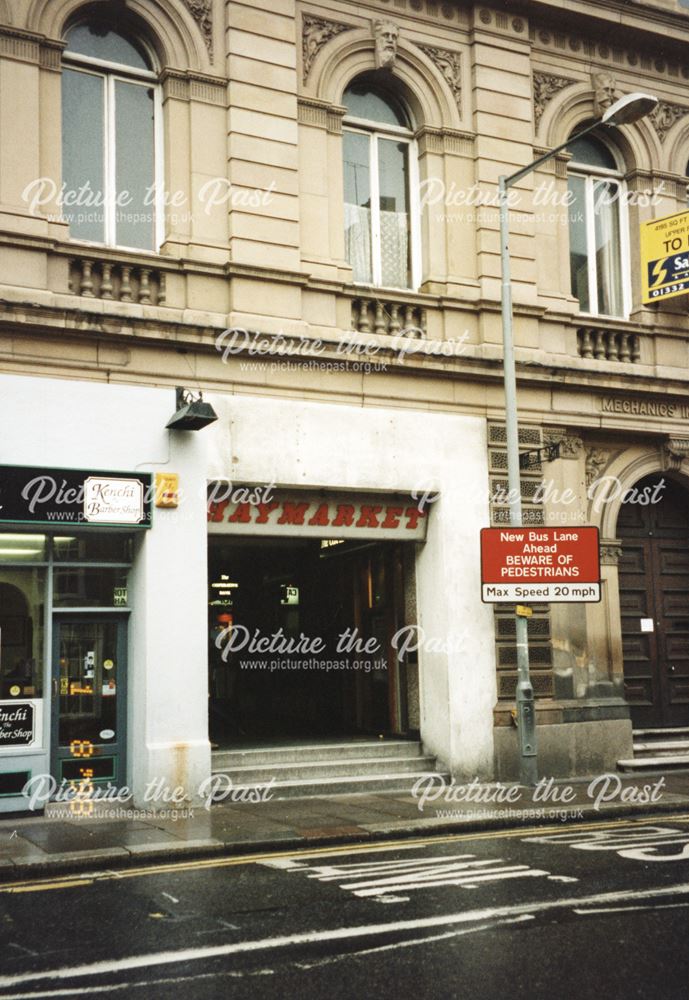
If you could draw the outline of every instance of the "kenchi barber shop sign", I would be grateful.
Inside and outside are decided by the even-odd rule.
[[[36,728],[35,709],[33,702],[0,701],[0,750],[4,747],[17,747],[30,746],[34,741]]]
[[[151,526],[152,496],[151,474],[145,473],[128,473],[46,468],[0,466],[0,523],[25,523],[58,526],[62,524],[73,524],[145,528]]]

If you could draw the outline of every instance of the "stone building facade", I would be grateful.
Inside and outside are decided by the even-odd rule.
[[[252,592],[252,565],[279,565],[280,604],[295,600],[315,629],[329,616],[308,581],[346,593],[353,622],[373,630],[388,655],[387,673],[321,690],[319,705],[343,704],[331,730],[413,733],[457,777],[514,777],[516,769],[514,618],[480,602],[479,529],[505,522],[504,398],[502,385],[497,181],[562,142],[625,93],[642,90],[660,98],[651,117],[575,144],[515,187],[510,226],[522,449],[559,444],[558,457],[525,471],[523,489],[529,523],[600,528],[602,602],[536,607],[530,626],[542,773],[564,775],[608,769],[632,753],[632,729],[689,726],[689,549],[686,297],[641,304],[639,224],[686,208],[689,152],[688,10],[675,0],[483,3],[431,0],[273,0],[0,0],[0,410],[3,416],[0,466],[128,476],[176,472],[183,497],[178,507],[157,506],[149,530],[130,530],[128,555],[108,558],[83,525],[74,528],[73,570],[130,573],[122,604],[83,583],[83,606],[63,588],[59,537],[45,521],[32,529],[15,515],[3,523],[6,653],[0,706],[23,699],[35,715],[32,740],[0,749],[0,772],[17,776],[64,768],[65,745],[119,747],[119,779],[139,797],[158,774],[193,791],[210,774],[208,630],[241,621],[226,588],[237,583],[265,610],[274,598]],[[103,626],[127,619],[121,747],[110,723],[94,738],[60,725],[68,701],[106,683],[88,629],[97,610]],[[206,484],[274,488],[280,504],[310,503],[314,495],[359,512],[363,555],[356,555],[354,514],[307,523],[283,505],[252,519],[242,504],[206,510]],[[220,419],[199,433],[166,430],[179,387],[202,392]],[[256,707],[269,689],[256,687],[248,698],[249,737],[269,738],[279,709],[261,726]],[[324,577],[309,537],[352,555]],[[405,658],[394,656],[393,631],[419,625],[425,639]],[[408,536],[396,511],[412,504],[426,521]],[[77,680],[59,670],[71,647],[87,666]],[[33,676],[14,684],[12,659],[33,660]],[[237,683],[226,679],[212,698],[231,704]],[[15,806],[19,778],[7,778],[4,796]],[[296,720],[299,698],[284,695]],[[315,723],[306,712],[295,732]],[[213,584],[227,599],[213,605]]]

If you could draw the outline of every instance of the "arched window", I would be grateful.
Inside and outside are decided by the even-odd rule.
[[[159,244],[156,231],[156,158],[155,126],[158,98],[151,57],[138,41],[124,37],[107,24],[86,22],[77,24],[67,31],[62,84],[63,214],[70,226],[70,236],[74,239],[128,248],[154,250]]]
[[[344,123],[344,184],[346,257],[352,268],[354,282],[402,288],[415,288],[418,284],[418,227],[411,199],[416,168],[414,143],[409,115],[396,96],[367,77],[360,77],[349,86],[342,99],[347,111]]]
[[[581,312],[596,315],[626,317],[629,312],[629,263],[625,188],[616,160],[608,148],[598,140],[589,136],[572,142],[568,149],[572,156],[569,166],[569,224],[571,292],[579,301]]]

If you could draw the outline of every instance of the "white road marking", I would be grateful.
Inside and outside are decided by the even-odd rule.
[[[361,897],[373,896],[380,897],[387,893],[445,886],[460,887],[467,889],[476,889],[480,883],[526,877],[550,877],[548,872],[521,864],[505,865],[502,858],[492,859],[478,859],[469,853],[441,858],[436,857],[320,866],[314,865],[300,869],[309,873],[308,877],[327,882],[337,880],[340,884],[340,888]]]
[[[597,908],[575,909],[572,911],[579,915],[583,915],[607,913],[621,913],[629,911],[656,910],[670,908],[685,908],[689,907],[689,900],[683,902],[663,904],[655,904],[653,903],[627,906]]]
[[[500,926],[526,922],[535,918],[529,913],[518,917],[501,920],[488,924],[480,924],[475,927],[451,931],[440,934],[413,939],[349,952],[327,957],[310,963],[295,963],[297,968],[308,970],[332,964],[353,957],[360,957],[420,945],[477,933]]]
[[[672,861],[689,860],[689,833],[672,828],[652,826],[641,829],[631,824],[627,824],[617,829],[581,832],[577,831],[560,834],[524,838],[523,842],[565,846],[584,851],[613,851],[625,859],[662,863]],[[681,850],[671,854],[656,853],[657,848],[680,844]]]
[[[0,987],[12,988],[30,982],[77,979],[158,966],[255,953],[317,943],[348,941],[403,932],[473,923],[485,923],[488,927],[495,922],[526,915],[534,915],[559,909],[598,905],[603,906],[683,895],[689,897],[689,882],[677,885],[639,890],[629,890],[597,894],[586,897],[563,899],[468,911],[439,916],[324,930],[317,930],[276,937],[229,943],[216,946],[189,948],[176,951],[156,952],[96,962],[89,964],[0,977]],[[16,1000],[16,994],[0,994],[0,1000]]]

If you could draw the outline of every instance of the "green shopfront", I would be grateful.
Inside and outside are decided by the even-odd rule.
[[[151,523],[151,474],[14,467],[0,467],[0,812],[26,809],[25,787],[55,790],[67,782],[86,788],[99,783],[126,784],[127,634],[131,606],[130,571],[142,533]]]

